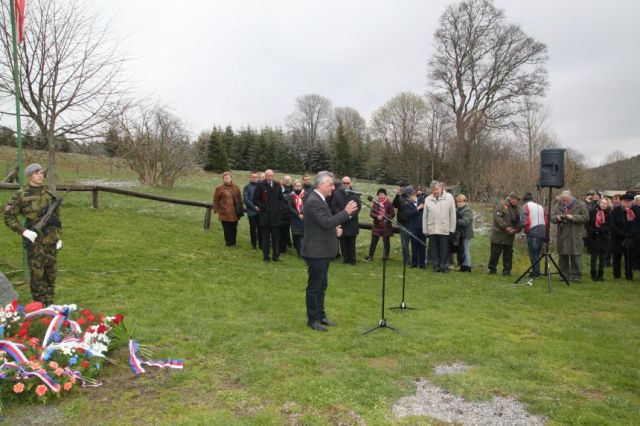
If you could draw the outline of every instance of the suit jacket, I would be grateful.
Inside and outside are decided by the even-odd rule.
[[[356,236],[359,232],[359,222],[358,215],[361,209],[361,202],[358,197],[353,194],[348,194],[341,188],[334,192],[331,202],[331,208],[333,213],[336,214],[343,210],[349,201],[353,200],[357,203],[358,209],[353,213],[352,218],[343,224],[343,236]]]
[[[349,215],[343,210],[335,215],[333,215],[330,207],[314,189],[305,197],[304,212],[304,234],[301,252],[302,257],[315,258],[331,258],[335,257],[338,251],[338,241],[335,227],[349,220]]]
[[[281,185],[274,181],[272,186],[265,181],[255,189],[253,203],[260,208],[259,220],[260,226],[269,227],[277,227],[281,225],[281,214],[283,206],[286,206]]]

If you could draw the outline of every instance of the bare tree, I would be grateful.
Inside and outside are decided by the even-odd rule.
[[[336,107],[334,110],[335,123],[341,122],[343,126],[351,132],[354,136],[360,140],[364,140],[366,135],[366,122],[357,110],[351,107]]]
[[[193,156],[190,144],[190,137],[182,121],[164,108],[158,105],[148,108],[142,106],[127,111],[118,117],[111,120],[111,129],[115,130],[116,136],[109,142],[116,147],[116,151],[138,175],[139,181],[145,185],[173,186],[177,178],[185,174],[193,166]]]
[[[430,79],[436,93],[441,96],[454,117],[457,142],[461,149],[463,167],[471,167],[474,142],[483,130],[504,126],[520,110],[523,98],[543,95],[547,85],[546,71],[543,65],[547,62],[546,46],[526,34],[519,26],[507,23],[502,11],[496,8],[491,0],[466,0],[448,7],[440,19],[440,26],[434,35],[435,53],[430,60]]]
[[[287,122],[289,129],[301,139],[305,150],[309,151],[313,149],[327,137],[332,118],[332,105],[329,99],[316,94],[309,94],[297,97],[295,103],[296,106],[295,111],[288,117]]]
[[[425,171],[426,152],[424,144],[428,110],[425,100],[419,95],[407,92],[402,92],[394,97],[373,113],[370,130],[373,137],[383,142],[388,150],[394,154],[393,158],[389,158],[391,170],[396,174],[398,178],[403,177],[408,179],[415,184],[424,184],[426,180]]]
[[[117,109],[120,98],[127,89],[122,79],[121,68],[126,59],[119,53],[117,44],[108,37],[111,33],[106,25],[100,25],[96,14],[91,12],[88,1],[76,0],[33,0],[28,2],[28,18],[26,22],[24,42],[19,45],[19,66],[21,106],[47,141],[48,151],[48,171],[50,186],[54,191],[56,186],[56,141],[62,136],[74,135],[78,138],[95,138],[98,129]],[[4,24],[0,30],[0,97],[14,96],[13,69],[10,26]],[[1,2],[0,17],[3,23],[9,22],[9,2]]]
[[[432,181],[438,178],[447,152],[447,148],[451,139],[451,123],[448,117],[445,105],[438,97],[432,94],[427,94],[427,101],[428,113],[426,119],[426,126],[425,143],[428,150],[431,164],[431,173],[430,180]]]

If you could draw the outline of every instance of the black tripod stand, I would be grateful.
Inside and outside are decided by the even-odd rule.
[[[388,325],[384,314],[385,308],[386,278],[386,263],[387,261],[386,256],[383,256],[382,269],[382,283],[381,306],[381,318],[378,323],[378,325],[373,328],[367,331],[362,335],[366,335],[378,329],[387,328],[392,330],[397,331],[396,329]]]
[[[561,278],[567,286],[569,286],[569,282],[561,271],[558,265],[551,254],[549,245],[550,239],[550,227],[545,226],[546,238],[543,252],[533,264],[513,283],[518,284],[523,278],[534,270],[536,266],[540,264],[541,260],[544,259],[544,274],[547,278],[549,294],[551,292],[551,276],[552,274],[549,262],[553,264]],[[549,217],[551,216],[551,206],[552,188],[549,186],[549,192],[547,210]]]
[[[402,313],[406,310],[420,310],[417,308],[415,308],[407,306],[405,302],[405,295],[406,273],[406,262],[403,261],[403,269],[402,290],[402,299],[400,305],[398,306],[392,307],[388,309],[400,309]],[[418,241],[422,243],[421,239],[416,241]],[[426,249],[426,244],[425,247]]]

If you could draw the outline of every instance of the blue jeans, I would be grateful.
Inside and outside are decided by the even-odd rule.
[[[527,242],[530,260],[532,265],[538,260],[541,254],[542,249],[544,242],[544,240],[540,238],[527,236]],[[531,276],[535,277],[540,275],[540,261],[534,267],[531,273]]]
[[[471,258],[470,247],[471,239],[462,238],[460,242],[460,246],[458,248],[458,262],[460,266],[471,267]]]

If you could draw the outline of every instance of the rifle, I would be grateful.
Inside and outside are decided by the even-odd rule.
[[[61,197],[55,199],[49,206],[45,212],[40,218],[32,227],[33,230],[37,232],[41,231],[48,223],[51,218],[61,204],[66,195],[72,190],[68,189]]]

